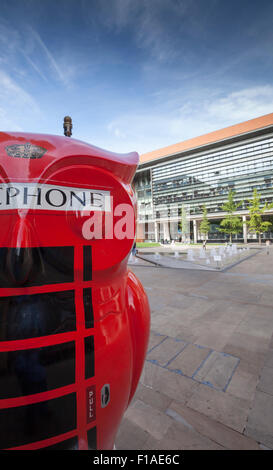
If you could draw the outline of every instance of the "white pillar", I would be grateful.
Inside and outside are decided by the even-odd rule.
[[[145,239],[145,225],[142,223],[138,223],[137,226],[137,230],[136,239],[142,241],[146,240]]]
[[[158,227],[158,223],[156,222],[154,222],[155,239],[155,240],[157,243],[159,238]]]
[[[197,243],[197,222],[194,218],[193,221],[193,231],[194,239],[194,243]]]
[[[168,222],[164,222],[163,225],[163,234],[164,234],[163,236],[164,240],[168,240],[169,242],[170,238],[169,226]]]
[[[244,215],[242,216],[243,222],[243,236],[244,242],[246,245],[247,241],[247,229],[246,216]]]

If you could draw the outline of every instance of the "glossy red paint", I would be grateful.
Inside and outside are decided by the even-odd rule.
[[[82,235],[82,225],[90,216],[90,212],[53,206],[48,211],[42,204],[34,209],[30,205],[13,207],[11,203],[28,186],[23,200],[40,202],[37,188],[81,188],[87,191],[107,191],[112,197],[112,213],[119,204],[125,203],[136,209],[136,200],[131,184],[138,162],[138,153],[118,155],[73,139],[58,136],[11,133],[0,133],[0,311],[0,389],[4,390],[0,396],[0,447],[6,449],[71,448],[76,449],[112,449],[117,431],[123,415],[136,390],[146,354],[150,324],[150,312],[146,294],[138,279],[128,269],[127,263],[133,243],[132,239],[105,239],[85,240]],[[6,147],[27,144],[40,147],[46,150],[41,158],[10,156]]]

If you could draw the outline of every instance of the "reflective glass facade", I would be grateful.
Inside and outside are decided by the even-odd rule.
[[[273,137],[272,133],[256,138],[248,137],[244,140],[230,144],[223,142],[213,149],[205,151],[200,150],[191,155],[177,155],[168,157],[164,163],[159,160],[150,161],[150,166],[146,163],[144,168],[140,166],[135,178],[135,187],[138,199],[138,222],[150,224],[149,230],[144,229],[146,239],[154,239],[154,222],[166,218],[172,222],[179,221],[182,205],[187,206],[187,212],[191,218],[200,218],[202,211],[202,206],[206,204],[208,215],[221,218],[221,207],[227,199],[228,194],[231,189],[236,192],[235,201],[241,201],[238,211],[247,213],[248,200],[252,198],[253,189],[256,188],[261,195],[261,204],[273,201]],[[150,227],[153,220],[153,228]]]

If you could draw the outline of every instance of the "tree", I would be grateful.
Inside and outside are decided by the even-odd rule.
[[[260,195],[255,187],[253,193],[253,199],[247,201],[250,203],[249,212],[250,219],[247,222],[250,232],[253,232],[257,234],[259,239],[259,243],[261,244],[261,234],[268,231],[272,227],[272,223],[268,221],[263,221],[262,216],[265,211],[273,208],[273,203],[271,204],[266,203],[262,208],[261,203],[260,205],[261,193]]]
[[[200,231],[205,237],[206,240],[209,232],[210,228],[210,222],[208,221],[207,214],[207,210],[206,205],[203,205],[203,211],[202,215],[203,215],[202,221],[200,225]]]
[[[229,234],[230,244],[232,241],[232,235],[239,233],[242,231],[243,224],[242,219],[234,214],[234,213],[241,204],[241,202],[236,203],[234,200],[235,192],[230,189],[228,196],[228,200],[221,207],[222,211],[228,212],[224,219],[221,220],[220,225],[219,231]]]

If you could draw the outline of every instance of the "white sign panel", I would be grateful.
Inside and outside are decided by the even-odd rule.
[[[0,184],[0,210],[25,209],[64,211],[102,211],[111,212],[111,197],[109,191],[70,187],[54,185],[30,183],[19,183]]]

